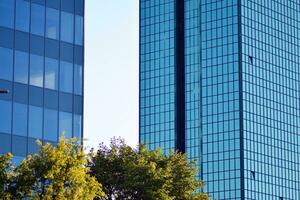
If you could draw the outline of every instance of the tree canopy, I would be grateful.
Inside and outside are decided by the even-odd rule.
[[[113,139],[109,147],[102,144],[101,143],[97,152],[91,152],[90,157],[91,157],[89,165],[91,169],[91,174],[96,177],[98,181],[102,184],[103,190],[106,194],[108,199],[125,200],[152,200],[156,199],[167,200],[206,200],[210,198],[204,193],[195,193],[199,191],[204,184],[203,182],[195,178],[196,173],[195,162],[188,162],[185,154],[178,152],[172,152],[168,155],[164,155],[161,150],[151,151],[147,149],[144,145],[140,145],[137,149],[134,149],[124,143],[124,141],[119,139]]]
[[[11,156],[7,155],[1,157],[0,159],[1,163],[0,176],[5,178],[1,181],[3,195],[4,193],[7,199],[41,199],[45,200],[56,199],[58,200],[69,199],[77,200],[82,199],[92,200],[96,197],[103,197],[105,196],[101,189],[101,186],[94,177],[90,176],[90,169],[86,167],[87,161],[86,155],[82,150],[81,145],[77,143],[74,138],[68,141],[62,137],[56,147],[49,144],[42,146],[41,142],[38,142],[40,149],[37,154],[31,155],[24,159],[20,165],[9,170]]]

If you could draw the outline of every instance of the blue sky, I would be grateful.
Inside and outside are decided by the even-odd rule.
[[[134,146],[138,143],[138,44],[138,22],[139,9],[138,0],[86,0],[85,17],[85,88],[84,117],[84,130],[85,146],[96,147],[100,142],[109,143],[110,138],[114,136],[119,136],[125,139],[128,144]]]

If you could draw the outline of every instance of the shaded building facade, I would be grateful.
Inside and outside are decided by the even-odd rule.
[[[165,153],[175,149],[185,152],[190,160],[197,160],[198,177],[207,183],[204,189],[215,199],[299,199],[300,173],[299,165],[300,125],[300,55],[299,2],[291,0],[282,1],[238,0],[221,1],[217,0],[166,0],[162,1],[148,0],[140,0],[140,142],[146,144],[151,149],[162,147]]]
[[[27,154],[31,154],[37,151],[36,139],[55,144],[58,140],[59,136],[64,135],[68,138],[73,137],[82,138],[83,107],[83,79],[84,51],[84,0],[0,0],[0,89],[10,90],[8,94],[0,94],[0,154],[12,152],[14,156],[14,163],[19,163]]]

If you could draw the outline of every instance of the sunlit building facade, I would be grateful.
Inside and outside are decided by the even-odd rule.
[[[197,160],[198,177],[207,183],[204,189],[214,199],[222,200],[244,199],[251,200],[264,199],[269,200],[300,199],[300,175],[300,63],[300,2],[293,0],[278,1],[244,0],[162,0],[140,0],[140,142],[146,144],[151,149],[162,147],[165,153],[175,149],[185,152],[190,160]]]
[[[11,151],[14,156],[14,163],[18,163],[27,155],[37,152],[36,139],[55,144],[60,136],[64,135],[68,138],[73,137],[82,138],[83,95],[84,33],[84,0],[0,0],[0,89],[9,90],[9,94],[0,94],[0,155]]]

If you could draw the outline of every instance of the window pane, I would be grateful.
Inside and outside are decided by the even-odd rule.
[[[13,28],[14,26],[14,1],[12,0],[0,0],[0,26],[8,27],[9,28]]]
[[[37,4],[32,4],[31,9],[31,33],[43,36],[44,35],[45,17],[45,7]]]
[[[69,13],[63,12],[61,12],[61,40],[64,41],[71,43],[73,43],[73,38],[74,20],[74,15]]]
[[[54,39],[59,39],[59,11],[55,9],[49,8],[47,8],[46,11],[46,37]]]
[[[83,83],[82,78],[82,66],[80,65],[74,65],[74,93],[77,94],[82,95],[82,81]]]
[[[28,72],[29,58],[29,54],[21,51],[15,51],[15,61],[14,78],[16,82],[18,82],[26,84],[28,84]]]
[[[73,136],[77,138],[78,141],[81,140],[82,130],[82,116],[80,115],[74,115],[73,133],[74,134]]]
[[[67,138],[71,138],[72,136],[72,115],[71,113],[63,112],[59,112],[59,134],[60,136],[63,135]]]
[[[49,109],[45,109],[44,112],[44,139],[46,140],[57,141],[57,137],[58,119],[58,111]]]
[[[43,57],[37,55],[31,54],[30,57],[30,85],[38,86],[39,87],[43,87]]]
[[[29,32],[29,28],[30,10],[30,1],[28,0],[16,0],[16,29],[19,30],[26,32]]]
[[[75,18],[75,44],[80,45],[82,45],[83,37],[83,17],[81,16],[76,15]]]
[[[0,70],[0,79],[11,80],[12,80],[12,75],[13,69],[12,64],[13,66],[13,53],[12,49],[4,48],[0,47],[0,65],[1,63]]]
[[[42,122],[43,117],[42,108],[40,107],[33,106],[29,106],[29,134],[28,134],[29,136],[34,138],[38,138],[42,139]]]
[[[72,93],[73,89],[73,67],[71,63],[61,61],[60,64],[60,91]]]
[[[12,113],[11,108],[11,102],[7,101],[0,100],[0,132],[3,133],[11,133],[11,117]]]
[[[27,105],[18,103],[14,103],[13,114],[13,133],[16,135],[27,136]]]
[[[58,90],[58,61],[54,59],[46,58],[45,63],[45,88],[54,89],[54,90]]]

